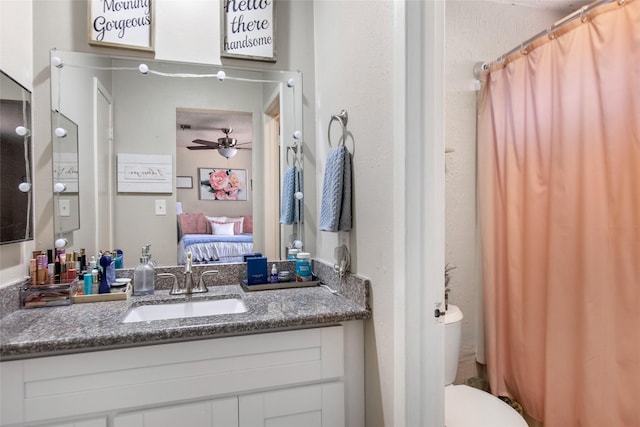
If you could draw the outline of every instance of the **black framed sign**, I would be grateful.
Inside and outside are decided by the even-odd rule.
[[[89,44],[101,46],[125,48],[146,51],[154,51],[153,42],[154,37],[152,5],[152,0],[89,0],[89,23],[88,27],[89,39]]]
[[[222,22],[221,45],[221,57],[227,57],[258,60],[272,62],[276,62],[275,33],[274,0],[221,0],[221,18]]]

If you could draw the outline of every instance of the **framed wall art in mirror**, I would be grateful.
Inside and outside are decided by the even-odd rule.
[[[243,169],[227,169],[199,168],[198,172],[200,188],[200,200],[237,201],[247,201],[247,171]]]
[[[0,71],[0,244],[5,244],[24,241],[33,239],[33,212],[32,167],[31,112],[31,93],[5,73]]]

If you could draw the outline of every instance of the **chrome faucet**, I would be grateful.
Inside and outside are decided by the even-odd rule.
[[[208,292],[208,288],[206,286],[204,281],[204,277],[211,274],[218,274],[218,270],[207,270],[202,273],[199,280],[198,285],[197,287],[193,289],[193,293],[203,292]]]

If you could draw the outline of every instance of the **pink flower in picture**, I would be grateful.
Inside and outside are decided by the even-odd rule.
[[[200,194],[200,200],[247,200],[246,190],[246,170],[242,169],[209,169],[201,168],[199,170],[201,187]]]

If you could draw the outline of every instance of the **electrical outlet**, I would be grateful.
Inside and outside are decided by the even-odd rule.
[[[162,215],[166,215],[166,200],[155,200],[155,215],[159,216]]]
[[[70,200],[66,199],[62,199],[58,201],[58,206],[59,216],[62,217],[69,217],[70,215]]]

